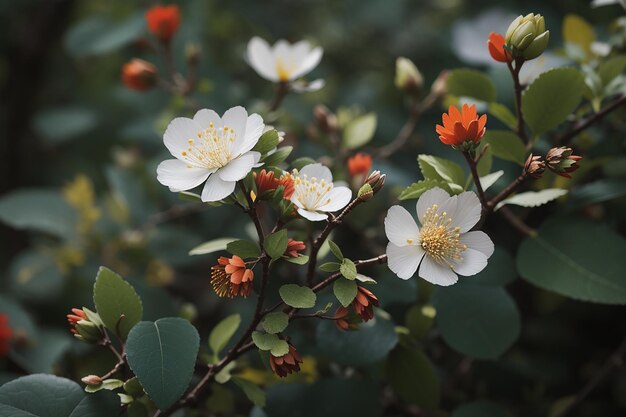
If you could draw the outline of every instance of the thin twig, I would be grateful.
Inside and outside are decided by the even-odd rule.
[[[620,96],[602,109],[588,118],[580,121],[573,125],[572,128],[554,140],[556,145],[563,145],[567,144],[580,133],[589,127],[601,120],[610,113],[626,103],[626,94]]]
[[[287,82],[280,82],[277,86],[274,98],[273,99],[269,106],[269,112],[274,112],[279,108],[287,94],[289,90],[289,86]]]
[[[524,61],[520,59],[515,61],[515,69],[512,63],[507,61],[507,65],[512,76],[514,83],[515,97],[517,117],[517,133],[521,140],[522,139],[525,144],[529,144],[529,140],[526,134],[524,118],[522,110],[522,103],[521,99],[523,90],[523,87],[520,82],[519,78],[519,74]]]
[[[481,184],[479,175],[477,171],[477,165],[476,161],[473,156],[469,152],[465,151],[463,154],[469,166],[474,182],[477,191],[478,197],[482,206],[483,216],[488,210],[488,206],[485,194]]]

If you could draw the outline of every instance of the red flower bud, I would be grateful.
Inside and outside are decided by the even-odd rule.
[[[145,14],[145,18],[150,32],[156,37],[164,43],[170,41],[177,31],[180,23],[180,11],[177,5],[170,5],[166,6],[156,5],[148,10]]]

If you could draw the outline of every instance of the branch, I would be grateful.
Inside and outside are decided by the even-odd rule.
[[[466,151],[463,154],[469,166],[474,182],[477,191],[478,197],[481,203],[483,215],[487,213],[488,209],[488,204],[486,198],[477,170],[477,165],[476,161],[470,153]]]
[[[526,134],[525,127],[524,117],[522,111],[522,106],[521,99],[523,88],[520,82],[519,78],[519,74],[524,61],[522,60],[515,60],[515,68],[513,68],[512,62],[507,62],[507,65],[512,76],[514,83],[515,97],[517,117],[517,135],[522,139],[525,144],[529,144],[529,140]]]
[[[387,263],[387,255],[385,254],[376,257],[364,260],[359,260],[354,262],[357,269],[363,267],[371,265]],[[313,287],[312,286],[312,290],[317,293],[335,281],[342,276],[340,272],[336,272],[331,275]]]
[[[287,94],[289,90],[288,82],[280,82],[277,87],[275,95],[272,101],[269,106],[269,112],[274,112],[279,108]]]
[[[508,185],[498,194],[487,202],[487,210],[492,211],[497,205],[499,203],[505,199],[516,190],[519,185],[527,178],[527,174],[525,171]]]
[[[585,120],[580,120],[569,130],[562,135],[555,139],[556,145],[563,145],[568,143],[576,136],[587,128],[600,121],[610,113],[626,103],[626,94],[620,96],[602,109]]]

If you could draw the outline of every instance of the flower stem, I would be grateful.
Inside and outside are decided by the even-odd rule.
[[[517,134],[524,143],[528,145],[529,141],[528,136],[526,135],[524,118],[522,110],[522,95],[523,87],[520,82],[519,78],[519,74],[524,61],[520,59],[515,61],[515,69],[512,63],[507,61],[507,65],[512,76],[514,84],[517,119]]]

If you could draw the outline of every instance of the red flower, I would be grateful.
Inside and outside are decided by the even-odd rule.
[[[5,314],[0,314],[0,356],[5,356],[8,354],[10,346],[10,342],[13,335],[13,332],[8,322],[8,316]]]
[[[300,367],[299,364],[303,362],[301,357],[293,345],[289,344],[289,349],[288,353],[282,356],[277,357],[270,354],[270,364],[272,371],[280,377],[284,377],[291,373],[300,371]]]
[[[177,31],[180,23],[180,11],[177,5],[170,5],[166,6],[156,5],[148,10],[145,14],[145,18],[150,32],[160,40],[163,42],[169,42]]]
[[[231,298],[235,296],[241,296],[246,297],[251,293],[253,286],[254,273],[251,269],[247,269],[244,260],[235,254],[232,258],[222,257],[218,258],[218,265],[211,267],[211,283],[215,292],[218,296]]]
[[[374,317],[373,307],[378,305],[378,300],[376,296],[370,291],[362,286],[358,286],[357,296],[352,303],[352,306],[356,314],[365,322],[370,320]]]
[[[280,186],[284,186],[283,199],[289,200],[295,190],[295,184],[292,176],[288,172],[277,178],[274,172],[263,169],[259,172],[253,174],[257,188],[258,195],[261,197],[265,192],[274,191]]]
[[[288,241],[287,248],[285,251],[284,256],[295,258],[301,256],[301,255],[300,251],[304,251],[306,249],[306,245],[302,241],[298,241],[291,238],[289,238]]]
[[[359,153],[348,159],[347,163],[349,172],[352,177],[362,174],[367,174],[370,172],[372,165],[372,157],[368,154],[363,153]]]
[[[449,112],[442,115],[443,125],[436,125],[436,131],[440,136],[440,140],[445,144],[455,146],[459,146],[466,142],[478,143],[485,133],[486,129],[485,127],[487,119],[486,114],[478,117],[475,105],[469,106],[465,104],[460,112],[453,104],[449,108]]]
[[[142,91],[148,90],[155,86],[157,79],[157,69],[151,62],[135,58],[122,66],[122,80],[125,86],[131,90]]]
[[[512,62],[512,57],[508,50],[505,47],[505,40],[504,36],[498,33],[491,32],[488,39],[487,43],[488,49],[490,54],[493,59],[499,62]]]
[[[76,325],[79,321],[84,320],[88,320],[88,319],[85,313],[82,309],[72,308],[71,310],[73,314],[68,314],[67,316],[68,322],[71,326],[70,330],[73,334],[77,334]]]

